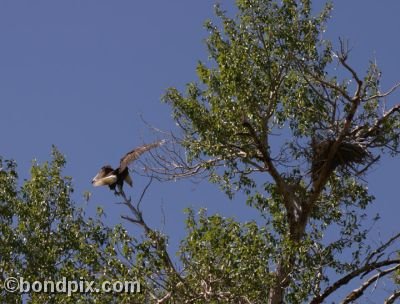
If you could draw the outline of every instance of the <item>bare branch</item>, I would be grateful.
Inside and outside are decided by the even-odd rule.
[[[204,160],[199,157],[196,158],[196,161],[189,161],[187,155],[185,148],[183,146],[183,141],[171,133],[167,142],[163,146],[156,150],[150,151],[147,153],[147,157],[142,158],[139,162],[143,167],[145,175],[163,181],[167,181],[188,178],[201,178],[206,176],[207,168],[222,166],[222,158],[220,157],[209,158]],[[139,172],[138,173],[143,175],[143,173]]]
[[[370,254],[369,254],[364,263],[365,264],[369,264],[373,257],[374,257],[379,254],[380,254],[390,246],[394,243],[393,242],[400,238],[400,233],[399,233],[395,235],[386,242],[384,243]],[[375,261],[377,260],[376,258]]]
[[[334,84],[315,75],[309,73],[308,75],[315,81],[317,82],[321,85],[328,88],[333,90],[337,92],[347,100],[350,101],[352,100],[352,97],[349,96],[345,90],[341,88],[338,84]]]
[[[385,121],[387,119],[396,112],[400,112],[400,104],[399,104],[395,106],[394,106],[388,111],[382,115],[379,119],[377,119],[375,123],[371,126],[368,128],[368,130],[366,125],[359,126],[354,129],[351,133],[352,136],[357,136],[361,137],[366,138],[372,134],[379,129],[379,128]],[[363,129],[367,129],[363,133],[362,131]]]
[[[152,175],[148,183],[145,187],[144,190],[143,190],[141,195],[137,204],[137,210],[140,211],[140,205],[145,194],[147,190],[151,184],[153,180],[153,176]]]
[[[157,302],[155,303],[159,304],[166,303],[166,301],[167,301],[171,298],[172,294],[171,290],[170,292],[167,292],[164,297],[160,298],[162,299],[157,299]]]
[[[349,294],[346,297],[342,303],[345,304],[350,303],[361,297],[366,289],[373,283],[382,277],[387,275],[399,269],[400,269],[400,264],[385,270],[381,271],[378,270],[378,273],[373,276],[366,281],[358,288],[354,290]]]
[[[369,101],[374,99],[387,97],[387,96],[391,94],[400,87],[400,82],[391,87],[387,92],[381,94],[377,94],[369,97],[369,98],[364,99],[364,101]]]
[[[133,217],[123,215],[120,217],[135,224],[140,225],[144,229],[146,236],[152,240],[152,243],[161,261],[163,261],[166,271],[170,273],[174,277],[178,279],[178,281],[184,284],[184,280],[183,279],[176,269],[170,257],[166,247],[166,243],[165,238],[154,230],[150,228],[144,220],[142,213],[139,209],[139,204],[142,200],[144,196],[152,181],[152,178],[142,192],[139,202],[136,206],[133,204],[131,198],[128,198],[122,188],[118,195],[122,197],[124,201],[123,203],[132,211]]]
[[[342,39],[339,39],[340,43],[341,50],[339,55],[338,56],[339,61],[345,69],[347,69],[351,74],[353,78],[356,82],[357,84],[357,88],[352,100],[353,101],[359,100],[361,96],[360,95],[363,82],[362,81],[359,77],[358,75],[352,67],[348,65],[347,61],[348,55],[349,52],[347,43],[343,42]]]
[[[378,156],[372,159],[363,169],[359,170],[360,171],[355,170],[356,175],[359,176],[363,175],[371,166],[379,160],[381,156],[379,154]]]
[[[400,298],[400,290],[395,291],[391,296],[390,296],[385,300],[384,304],[391,304],[395,303],[395,300],[399,298]]]
[[[338,289],[344,286],[349,282],[363,273],[368,273],[372,271],[377,270],[382,267],[391,265],[396,264],[400,264],[400,259],[396,259],[392,260],[385,260],[380,262],[370,263],[358,268],[335,282],[325,290],[322,294],[317,296],[313,298],[310,304],[317,304],[322,303],[329,296]]]

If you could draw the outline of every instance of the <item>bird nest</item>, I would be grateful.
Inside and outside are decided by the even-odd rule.
[[[359,143],[355,143],[343,141],[340,144],[330,164],[329,173],[339,167],[346,169],[353,169],[357,165],[366,165],[371,161],[372,157],[367,148]],[[326,140],[313,144],[312,170],[312,176],[313,180],[317,179],[322,168],[325,164],[328,158],[331,148],[335,141],[333,140]]]

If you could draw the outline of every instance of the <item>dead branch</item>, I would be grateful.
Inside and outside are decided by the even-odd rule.
[[[183,278],[176,269],[169,254],[167,250],[167,246],[165,238],[159,233],[148,226],[143,217],[142,211],[140,209],[140,204],[153,180],[152,177],[143,190],[140,196],[138,203],[135,205],[132,201],[131,197],[127,197],[123,189],[116,195],[123,197],[123,204],[127,206],[132,213],[132,216],[122,215],[120,217],[134,224],[141,226],[144,230],[147,237],[152,240],[152,243],[155,250],[161,261],[163,262],[167,272],[179,281],[175,287],[182,285],[186,285]],[[174,290],[172,288],[162,299],[157,299],[157,303],[163,303],[170,298]]]
[[[348,47],[348,43],[343,42],[343,40],[339,38],[340,44],[340,52],[337,56],[342,66],[351,73],[352,77],[355,81],[357,84],[357,88],[352,99],[352,101],[356,101],[360,99],[360,95],[363,83],[356,72],[347,62],[349,50]]]
[[[138,163],[142,165],[143,171],[136,170],[138,174],[148,176],[163,181],[168,181],[186,178],[204,178],[208,176],[208,172],[207,169],[211,167],[217,167],[222,165],[222,157],[207,158],[203,159],[200,157],[196,157],[195,160],[190,160],[187,152],[184,147],[183,140],[171,133],[170,133],[165,144],[157,149],[147,153],[147,157],[143,157]]]

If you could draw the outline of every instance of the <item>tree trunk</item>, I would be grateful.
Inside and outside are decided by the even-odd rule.
[[[283,302],[284,294],[284,289],[287,285],[288,283],[287,276],[288,272],[288,268],[283,266],[281,261],[276,270],[276,281],[275,285],[270,291],[269,295],[268,304],[281,304],[285,302]]]
[[[279,262],[276,269],[275,274],[276,280],[274,285],[271,289],[269,295],[268,304],[280,304],[284,303],[285,289],[290,283],[289,278],[289,274],[293,269],[296,259],[294,255],[290,255],[288,256],[283,256]],[[297,211],[296,217],[288,218],[290,229],[290,238],[295,244],[299,244],[305,232],[310,212],[310,209],[306,201],[301,203],[302,208]],[[286,204],[286,206],[296,206],[291,202],[290,204]],[[288,209],[288,214],[292,213]]]
[[[282,304],[283,302],[283,288],[278,287],[273,290],[272,289],[269,297],[268,304]]]

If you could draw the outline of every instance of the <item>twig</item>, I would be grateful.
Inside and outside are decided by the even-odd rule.
[[[377,94],[365,99],[364,101],[369,101],[373,99],[381,98],[386,97],[392,93],[398,88],[400,87],[400,82],[396,84],[392,87],[386,92],[381,94]]]
[[[145,187],[144,190],[143,190],[141,195],[137,204],[137,210],[140,211],[140,205],[145,194],[147,190],[151,184],[153,180],[153,176],[152,175],[148,183]]]
[[[400,238],[400,233],[399,233],[395,235],[386,242],[384,243],[370,254],[366,259],[364,263],[365,264],[369,264],[373,257],[381,253],[394,243],[393,242]]]
[[[168,272],[180,282],[178,283],[185,284],[185,283],[182,277],[178,272],[173,264],[166,247],[166,243],[165,238],[154,230],[149,227],[144,220],[142,213],[139,209],[139,205],[143,199],[145,194],[152,182],[152,177],[143,190],[140,197],[138,204],[135,206],[132,202],[131,198],[128,198],[122,188],[118,194],[124,199],[123,205],[124,203],[132,212],[133,216],[121,215],[121,219],[122,218],[136,224],[140,225],[144,230],[147,237],[151,239],[156,252],[160,259],[164,264],[166,272]],[[168,292],[172,294],[173,290],[171,290]]]

